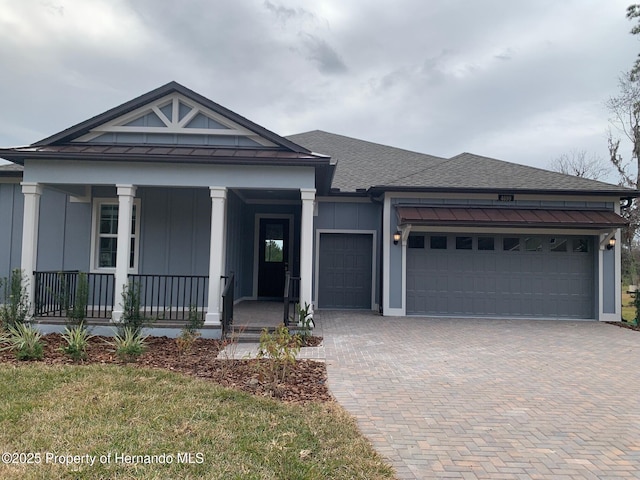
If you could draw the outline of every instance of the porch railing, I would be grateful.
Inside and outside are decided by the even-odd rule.
[[[285,277],[284,300],[283,322],[285,326],[298,323],[298,312],[295,306],[299,301],[300,277],[292,277],[287,270]],[[290,317],[290,310],[293,310],[293,313]],[[293,309],[291,309],[291,303],[293,303]]]
[[[190,314],[195,314],[199,320],[203,320],[206,314],[208,291],[208,276],[166,275],[130,275],[129,278],[133,291],[139,294],[140,309],[145,316],[160,320],[188,320]],[[77,301],[80,271],[48,271],[35,273],[34,315],[38,317],[67,317]],[[115,279],[112,273],[87,273],[87,303],[85,311],[85,318],[94,319],[110,319],[114,306]]]
[[[233,273],[229,276],[220,277],[227,280],[222,295],[222,317],[221,322],[223,339],[231,329],[233,322],[234,298],[234,291],[235,277]]]
[[[34,301],[34,315],[42,317],[66,317],[77,301],[80,271],[46,271],[44,272],[35,272],[34,287],[35,292]],[[114,302],[114,278],[113,274],[93,273],[86,273],[87,285],[87,300],[85,310],[85,318],[94,318],[101,319],[110,318]]]
[[[196,315],[199,320],[203,320],[206,314],[208,291],[208,276],[178,275],[137,275],[129,275],[131,287],[139,296],[140,307],[144,315],[159,320],[188,320],[190,315]]]

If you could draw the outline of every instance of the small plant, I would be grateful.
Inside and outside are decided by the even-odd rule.
[[[186,328],[183,328],[180,335],[176,339],[177,349],[178,347],[178,352],[182,355],[190,352],[195,342],[200,336],[200,332],[192,332]]]
[[[124,336],[126,330],[132,330],[135,335],[139,336],[143,328],[149,324],[149,320],[141,313],[141,302],[140,298],[141,288],[140,284],[134,285],[134,283],[130,282],[123,291],[122,296],[123,313],[118,330],[119,336]]]
[[[202,314],[198,310],[196,305],[192,304],[189,307],[187,323],[184,329],[191,333],[196,333],[203,327],[204,323],[204,318]]]
[[[30,319],[30,312],[31,306],[28,295],[28,280],[21,270],[16,269],[11,272],[10,278],[0,279],[0,288],[2,288],[2,298],[0,298],[0,325],[6,328],[28,322]]]
[[[145,343],[146,337],[141,334],[141,331],[137,331],[133,328],[129,327],[123,327],[114,337],[112,342],[108,342],[115,348],[115,353],[120,359],[126,363],[133,362],[145,351],[146,347]]]
[[[204,324],[204,320],[195,305],[191,304],[189,308],[187,322],[185,326],[182,330],[180,336],[176,338],[176,343],[180,354],[188,353],[191,349],[194,343],[201,335],[199,331]]]
[[[80,325],[73,327],[67,327],[64,334],[62,336],[67,344],[63,347],[60,348],[64,353],[68,355],[76,362],[77,362],[87,359],[86,349],[88,344],[88,340],[92,337],[85,328]]]
[[[4,345],[0,351],[9,350],[13,351],[18,360],[41,360],[43,356],[43,344],[41,340],[42,336],[38,330],[29,324],[23,323],[19,323],[7,327],[6,332],[0,338],[0,344]]]
[[[84,326],[88,301],[89,291],[89,286],[87,276],[87,274],[82,272],[78,274],[77,282],[73,304],[67,307],[67,317],[73,326]]]
[[[311,336],[311,333],[315,325],[310,311],[311,307],[306,301],[305,303],[304,309],[300,304],[296,304],[297,310],[298,310],[299,324],[300,327],[298,335],[300,336],[303,346]]]
[[[295,364],[296,356],[299,352],[301,343],[299,337],[291,334],[286,326],[280,324],[272,335],[267,329],[263,329],[261,334],[257,358],[266,360],[266,369],[262,372],[267,375],[268,379],[272,384],[276,385],[284,381],[287,376],[289,366]]]

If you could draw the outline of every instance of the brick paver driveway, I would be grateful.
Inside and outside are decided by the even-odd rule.
[[[364,313],[324,311],[316,317],[323,332],[330,388],[337,400],[356,417],[363,432],[396,469],[399,478],[514,478],[601,479],[640,478],[640,333],[596,322],[400,318],[385,318]]]

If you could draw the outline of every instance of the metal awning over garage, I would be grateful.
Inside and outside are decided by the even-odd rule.
[[[400,226],[406,225],[421,226],[460,226],[550,228],[556,227],[582,229],[609,229],[627,226],[628,221],[613,211],[601,210],[552,209],[554,208],[538,209],[508,208],[476,207],[470,206],[461,207],[429,206],[404,206],[396,206]]]

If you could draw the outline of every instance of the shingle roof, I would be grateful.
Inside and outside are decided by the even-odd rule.
[[[499,160],[469,153],[465,153],[446,159],[369,142],[317,130],[286,137],[318,153],[325,153],[337,160],[337,167],[332,186],[343,191],[373,188],[383,190],[416,190],[519,191],[571,193],[582,193],[619,194],[625,196],[636,196],[639,192],[620,186]]]
[[[0,176],[9,177],[22,177],[23,168],[21,165],[11,164],[4,164],[0,166]]]
[[[351,192],[376,185],[389,183],[400,177],[411,175],[425,168],[433,166],[445,161],[446,159],[374,143],[317,130],[285,137],[301,145],[316,153],[320,153],[331,156],[333,160],[338,162],[332,185],[333,188],[338,188],[342,191]]]

